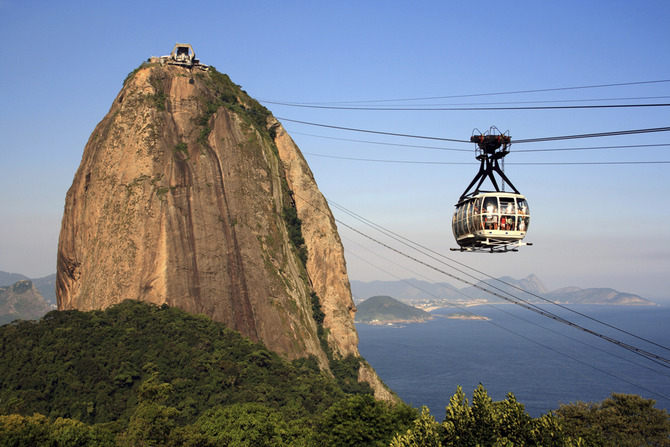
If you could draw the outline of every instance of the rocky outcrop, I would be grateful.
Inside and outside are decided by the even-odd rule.
[[[20,280],[10,286],[0,287],[0,325],[8,323],[18,319],[26,320],[39,319],[52,309],[34,285],[30,280]]]
[[[318,336],[311,295],[317,293],[323,313],[329,348],[336,358],[352,354],[358,356],[357,335],[353,322],[354,308],[341,244],[333,216],[297,146],[269,112],[218,71],[149,63],[130,75],[108,113],[92,133],[67,196],[59,243],[56,286],[59,309],[102,309],[129,298],[178,307],[190,312],[205,314],[291,358],[314,355],[327,371],[328,360]]]
[[[342,245],[333,216],[324,197],[318,189],[312,173],[298,148],[279,122],[273,121],[272,126],[276,134],[275,141],[286,172],[288,184],[293,192],[298,216],[302,222],[302,231],[310,254],[306,264],[308,274],[314,290],[321,299],[322,308],[325,314],[324,326],[329,329],[329,342],[342,357],[351,354],[357,355],[358,338],[354,323],[354,315],[356,311],[351,294]]]

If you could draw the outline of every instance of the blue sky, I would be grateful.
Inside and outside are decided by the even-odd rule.
[[[378,111],[310,109],[270,104],[274,102],[356,104],[367,101],[539,90],[670,79],[670,27],[670,3],[664,1],[464,2],[425,1],[249,2],[140,2],[26,1],[0,0],[0,35],[5,53],[0,66],[0,169],[0,270],[40,277],[55,272],[56,247],[65,197],[92,129],[106,114],[126,75],[150,56],[169,54],[175,42],[190,42],[203,63],[213,65],[269,108],[277,117],[354,128],[467,140],[475,127],[483,131],[494,125],[518,139],[661,127],[670,125],[669,107],[573,110],[459,111]],[[449,226],[454,204],[477,171],[473,146],[341,131],[282,121],[309,161],[319,187],[328,199],[391,230],[493,276],[523,277],[534,272],[552,289],[565,286],[610,287],[660,301],[670,297],[670,242],[668,201],[670,164],[604,165],[525,165],[513,163],[577,163],[611,161],[670,161],[670,146],[600,150],[522,152],[537,149],[668,143],[668,132],[512,146],[512,154],[506,159],[506,173],[529,200],[532,216],[527,240],[535,244],[516,253],[500,255],[449,253],[455,243]],[[365,103],[375,105],[431,105],[516,102],[530,106],[535,102],[585,100],[596,103],[670,103],[670,82],[650,84],[432,100]],[[351,279],[367,280],[422,277],[441,282],[448,278],[398,257],[340,225]],[[378,238],[374,232],[335,208],[335,217]],[[329,158],[336,157],[433,162],[424,164],[370,162]],[[466,152],[365,143],[361,141],[473,150]]]

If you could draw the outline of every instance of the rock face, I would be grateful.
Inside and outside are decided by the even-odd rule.
[[[18,319],[30,320],[31,319],[38,319],[51,310],[51,308],[37,289],[30,280],[20,280],[12,285],[3,287],[0,287],[0,325],[8,323]]]
[[[332,214],[297,146],[269,112],[213,67],[208,70],[151,63],[130,74],[110,110],[91,135],[66,200],[59,243],[56,286],[59,309],[101,309],[130,298],[178,307],[190,312],[205,314],[291,358],[315,355],[323,369],[328,369],[328,359],[319,339],[312,301],[315,292],[323,312],[328,345],[335,358],[359,354],[353,318],[354,308],[341,244]],[[382,385],[367,365],[361,375],[377,389]]]

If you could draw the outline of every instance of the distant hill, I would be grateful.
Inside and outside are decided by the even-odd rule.
[[[584,289],[567,288],[559,289],[543,296],[553,301],[561,303],[584,304],[600,304],[623,305],[647,305],[654,304],[649,301],[634,294],[624,293],[608,288],[596,288]]]
[[[23,280],[31,280],[40,293],[47,302],[54,310],[57,306],[57,302],[55,290],[56,273],[40,278],[30,278],[22,274],[0,271],[0,287],[12,285],[18,281]]]
[[[583,289],[576,287],[564,287],[551,292],[536,275],[532,274],[523,279],[515,279],[508,276],[479,282],[477,286],[496,291],[500,290],[516,295],[521,294],[523,299],[532,302],[541,302],[542,299],[523,293],[519,289],[530,292],[543,298],[563,304],[598,304],[621,305],[654,305],[654,303],[634,294],[620,292],[610,288],[593,288]],[[495,302],[500,302],[500,299],[474,286],[470,286],[460,289],[445,283],[433,283],[412,279],[401,281],[375,281],[371,282],[351,281],[352,293],[356,299],[364,299],[369,296],[378,295],[390,295],[402,301],[412,302],[421,301],[432,301],[446,303],[453,301],[462,304],[466,302],[474,303]]]
[[[39,319],[52,309],[51,308],[30,280],[21,280],[9,286],[0,287],[0,325],[6,324],[18,319],[27,320]]]
[[[395,323],[422,322],[434,318],[430,313],[405,304],[389,296],[374,296],[357,305],[357,312],[354,321],[359,323],[376,324]]]

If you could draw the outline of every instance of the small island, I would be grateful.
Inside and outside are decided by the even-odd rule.
[[[430,313],[403,303],[389,296],[373,296],[358,304],[355,319],[355,323],[359,323],[375,325],[386,325],[412,323],[422,323],[431,320],[435,317]]]
[[[443,314],[444,318],[450,319],[473,320],[482,320],[486,321],[491,320],[487,317],[483,316],[465,312],[460,312],[458,313],[453,313],[444,315]]]

